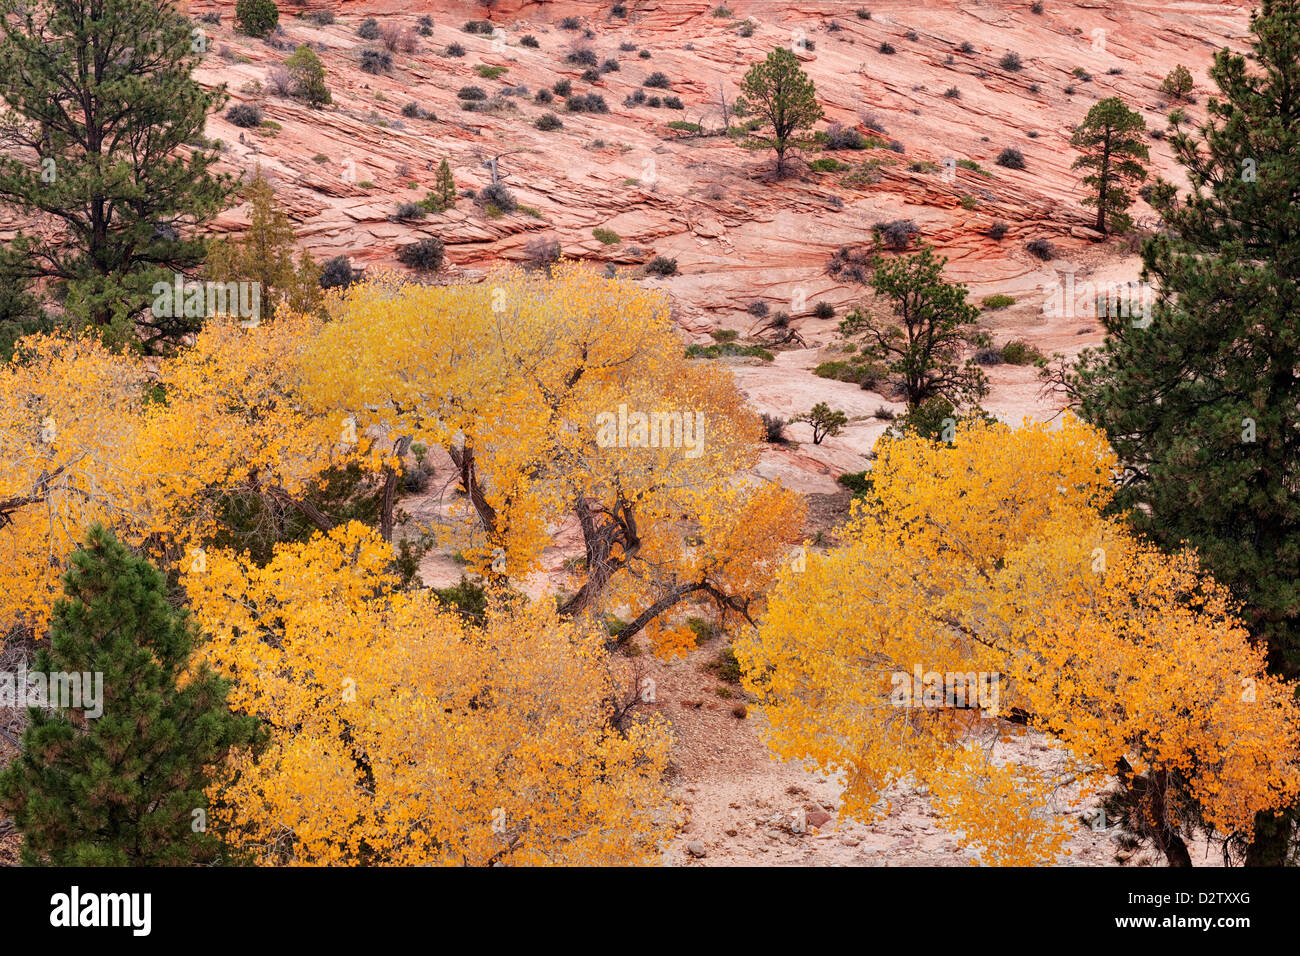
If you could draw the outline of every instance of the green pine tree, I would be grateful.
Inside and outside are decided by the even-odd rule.
[[[206,117],[225,94],[205,91],[190,76],[206,46],[205,35],[170,4],[141,0],[0,0],[0,95],[8,149],[0,157],[0,201],[27,215],[48,215],[61,227],[61,235],[18,235],[12,246],[25,260],[29,278],[47,277],[66,285],[68,313],[94,327],[110,345],[157,347],[193,329],[197,320],[152,315],[152,287],[200,264],[205,246],[191,231],[225,206],[228,177],[209,174],[218,154],[203,139]]]
[[[225,705],[227,683],[204,666],[190,667],[195,634],[185,614],[167,604],[163,577],[147,560],[131,555],[110,531],[96,524],[73,556],[63,579],[64,597],[55,603],[49,648],[37,655],[37,671],[102,674],[102,714],[88,717],[87,707],[48,711],[31,707],[21,753],[0,776],[0,802],[24,836],[23,861],[26,865],[175,865],[212,862],[220,856],[220,842],[205,824],[207,769],[223,760],[230,749],[256,741],[255,717],[232,715]]]
[[[800,132],[811,130],[813,124],[823,116],[813,81],[801,70],[798,58],[790,50],[780,47],[771,51],[764,61],[753,65],[742,80],[741,94],[735,103],[737,110],[757,115],[770,133],[754,133],[743,144],[748,148],[774,149],[777,157],[776,172],[778,177],[784,174],[786,153],[793,147],[804,146],[811,142],[811,137],[801,137]]]
[[[1084,198],[1082,202],[1097,209],[1095,229],[1104,233],[1113,230],[1122,234],[1132,225],[1126,210],[1132,205],[1132,198],[1126,187],[1134,181],[1144,180],[1148,173],[1138,160],[1149,161],[1149,152],[1140,135],[1146,128],[1142,116],[1127,108],[1119,97],[1109,97],[1094,104],[1071,138],[1071,145],[1082,152],[1071,168],[1093,170],[1082,182],[1095,193]]]
[[[1209,100],[1206,123],[1194,132],[1179,131],[1169,140],[1192,188],[1182,197],[1171,183],[1157,182],[1151,200],[1169,228],[1143,245],[1145,276],[1155,283],[1155,303],[1150,317],[1106,315],[1104,347],[1086,351],[1065,383],[1075,391],[1083,417],[1103,427],[1127,471],[1118,502],[1145,533],[1169,548],[1190,542],[1214,577],[1233,590],[1253,635],[1267,646],[1272,671],[1295,679],[1300,673],[1300,368],[1300,0],[1267,0],[1252,21],[1255,68],[1225,48],[1217,54],[1210,75],[1222,95]],[[1256,864],[1282,864],[1291,840],[1292,815],[1259,818],[1246,861]]]
[[[437,174],[435,185],[433,192],[441,211],[455,207],[457,198],[455,182],[447,159],[444,157],[441,161]]]

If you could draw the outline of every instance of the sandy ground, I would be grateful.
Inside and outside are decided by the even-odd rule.
[[[654,680],[657,702],[644,708],[670,720],[676,739],[674,758],[678,771],[673,793],[685,823],[663,852],[665,866],[968,866],[980,863],[977,854],[961,847],[958,835],[943,828],[927,797],[908,787],[896,787],[888,794],[892,812],[870,825],[839,815],[841,786],[835,779],[792,762],[773,760],[762,740],[763,722],[740,689],[716,678],[706,666],[723,646],[721,637],[671,663],[640,657],[643,675]],[[1053,812],[1074,830],[1059,866],[1164,866],[1149,850],[1131,853],[1120,846],[1117,831],[1094,831],[1085,821],[1097,799],[1080,799],[1074,787],[1061,791]],[[998,747],[1000,757],[1027,765],[1047,766],[1053,758],[1054,748],[1042,734],[1027,732]],[[1202,840],[1191,847],[1195,866],[1212,866],[1220,863]],[[800,809],[808,826],[800,833],[795,821]],[[746,718],[736,717],[736,706],[745,705]]]

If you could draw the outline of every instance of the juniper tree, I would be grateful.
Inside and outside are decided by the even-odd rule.
[[[1140,529],[1166,547],[1190,542],[1215,578],[1232,589],[1254,638],[1267,646],[1272,671],[1293,678],[1300,676],[1300,365],[1300,202],[1300,0],[1266,0],[1252,22],[1255,69],[1226,48],[1216,54],[1210,76],[1220,93],[1209,101],[1206,122],[1196,130],[1176,132],[1169,141],[1191,187],[1185,195],[1161,179],[1152,190],[1152,202],[1169,228],[1143,243],[1144,274],[1155,286],[1155,302],[1149,318],[1104,317],[1106,338],[1101,350],[1086,350],[1066,383],[1074,390],[1083,417],[1103,427],[1126,469],[1118,502]],[[1257,820],[1248,863],[1284,863],[1292,831],[1292,815]]]
[[[101,698],[93,707],[30,708],[22,752],[0,776],[0,801],[23,835],[23,862],[28,865],[88,866],[171,865],[212,862],[220,855],[220,842],[206,826],[208,771],[233,748],[254,743],[258,734],[254,717],[234,715],[226,707],[227,682],[191,659],[196,636],[186,614],[168,605],[163,577],[147,560],[133,555],[102,525],[94,525],[72,559],[63,579],[64,597],[54,604],[49,647],[37,656],[37,671],[103,675]]]
[[[741,93],[735,104],[738,111],[756,115],[761,118],[763,126],[771,128],[771,133],[753,133],[743,144],[749,148],[771,148],[777,155],[776,172],[779,178],[784,172],[785,155],[790,148],[804,145],[811,140],[799,136],[800,132],[809,130],[823,115],[813,82],[800,68],[798,59],[789,49],[777,48],[770,52],[764,61],[753,65],[742,80]]]
[[[1082,200],[1085,205],[1097,207],[1095,229],[1104,233],[1109,232],[1108,225],[1118,232],[1126,232],[1132,223],[1126,212],[1133,202],[1127,187],[1130,183],[1146,179],[1146,171],[1139,161],[1149,160],[1149,152],[1140,135],[1146,128],[1141,116],[1126,107],[1119,97],[1108,97],[1095,104],[1071,137],[1071,145],[1082,152],[1071,168],[1093,170],[1082,182],[1094,192]]]
[[[967,346],[983,344],[984,339],[975,326],[980,310],[966,301],[966,286],[946,281],[941,272],[948,259],[935,256],[932,247],[923,243],[918,253],[886,259],[878,254],[873,258],[870,283],[876,294],[887,300],[899,324],[878,318],[868,311],[855,310],[842,321],[839,329],[845,337],[863,339],[860,355],[867,359],[884,363],[890,379],[898,386],[911,411],[934,397],[945,397],[953,406],[977,402],[987,393],[987,381],[981,369],[969,358],[963,361],[960,354]]]
[[[300,45],[285,63],[293,82],[293,94],[315,107],[329,105],[332,101],[332,96],[326,84],[326,75],[322,62],[314,51],[307,45]]]
[[[203,137],[207,114],[224,100],[223,91],[204,91],[191,76],[206,46],[206,36],[169,3],[143,0],[0,0],[0,143],[0,203],[44,222],[40,233],[20,233],[13,243],[29,278],[46,277],[66,287],[69,315],[95,328],[110,345],[140,344],[151,349],[194,329],[195,319],[154,316],[146,310],[153,285],[202,262],[204,245],[192,230],[224,207],[228,177],[209,173],[218,155]]]

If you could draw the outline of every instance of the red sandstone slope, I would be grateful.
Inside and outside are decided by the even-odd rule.
[[[1042,15],[1020,2],[735,3],[723,18],[702,2],[630,2],[626,19],[612,17],[604,3],[424,3],[403,0],[282,5],[280,48],[233,34],[233,3],[193,4],[194,12],[219,11],[199,77],[206,84],[226,83],[234,101],[255,101],[278,128],[244,132],[217,115],[207,133],[223,141],[225,167],[244,174],[260,165],[291,210],[301,241],[320,259],[344,253],[361,265],[392,265],[398,246],[432,234],[447,243],[450,276],[478,273],[498,262],[520,259],[529,238],[556,238],[567,255],[628,268],[657,254],[677,258],[681,276],[646,280],[670,291],[683,329],[703,342],[710,328],[752,329],[746,306],[757,298],[794,315],[794,326],[813,347],[833,341],[836,320],[816,320],[808,312],[820,299],[842,308],[861,299],[862,288],[830,278],[824,264],[838,246],[866,242],[873,222],[908,217],[951,259],[948,270],[979,298],[997,291],[1017,297],[1016,307],[987,316],[998,337],[1023,336],[1046,350],[1074,351],[1097,338],[1092,321],[1044,319],[1041,286],[1069,266],[1082,278],[1134,278],[1137,264],[1113,243],[1090,243],[1068,136],[1095,100],[1117,93],[1161,130],[1169,106],[1156,90],[1161,79],[1179,61],[1191,67],[1204,103],[1206,69],[1215,48],[1246,46],[1249,8],[1224,1],[1154,3],[1046,0]],[[692,137],[668,127],[676,119],[719,128],[718,86],[732,99],[745,69],[772,48],[802,38],[813,44],[800,55],[831,121],[852,125],[873,114],[903,149],[821,154],[875,167],[869,177],[807,171],[779,183],[770,179],[770,154],[747,151],[725,136]],[[856,415],[870,416],[882,397],[809,374],[821,355],[813,349],[782,353],[775,366],[741,368],[741,380],[758,407],[793,415],[822,397]],[[391,222],[395,203],[423,198],[441,158],[448,157],[460,188],[480,188],[490,180],[483,162],[498,154],[507,184],[528,211],[492,219],[469,202],[420,222]],[[267,76],[299,43],[312,43],[324,61],[335,104],[321,111],[266,92]],[[356,24],[366,15],[412,27],[426,13],[437,23],[414,53],[395,52],[391,75],[362,73]],[[474,84],[493,94],[522,86],[533,93],[562,79],[605,98],[610,114],[574,114],[517,94],[495,113],[459,109],[456,91]],[[823,491],[833,487],[827,476],[856,465],[885,423],[864,420],[827,446],[783,453]],[[991,409],[1008,416],[1044,412],[1031,369],[994,368]],[[622,105],[653,70],[665,73],[682,102],[684,111]],[[582,42],[621,67],[588,84],[564,54]],[[1025,252],[1026,240],[1049,237],[1063,258],[1046,265]],[[1024,171],[997,167],[994,158],[1007,145],[1024,151]],[[988,174],[961,168],[949,183],[940,169],[945,158],[976,161]],[[339,21],[321,28],[293,14],[330,7]],[[491,18],[499,36],[469,35],[461,26],[471,18]],[[1153,166],[1175,176],[1166,145],[1152,139]],[[562,116],[564,129],[542,133],[532,122],[547,110]],[[240,229],[245,212],[235,208],[217,222],[219,230]],[[1019,52],[1025,68],[1011,73],[998,65],[1005,52]],[[437,120],[403,118],[401,107],[412,100]],[[1000,243],[983,235],[995,218],[1011,227]],[[612,229],[623,241],[607,246],[592,236],[593,227]],[[594,39],[557,25],[575,15]],[[496,80],[476,75],[478,65],[507,67]],[[466,48],[463,58],[443,55],[451,42]],[[537,50],[519,45],[526,33],[539,39]],[[755,25],[750,38],[739,35],[745,18]],[[619,49],[633,43],[652,56]]]

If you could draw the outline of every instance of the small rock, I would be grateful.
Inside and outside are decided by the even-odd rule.
[[[832,816],[824,810],[819,809],[807,812],[806,819],[808,824],[814,827],[821,827],[831,820]]]
[[[840,835],[840,841],[844,846],[855,847],[862,843],[860,839],[850,834],[846,833]]]
[[[1073,237],[1098,242],[1104,241],[1106,237],[1103,233],[1093,229],[1076,225],[1070,228],[1070,233]]]
[[[687,846],[688,852],[694,857],[699,858],[703,858],[707,856],[707,850],[701,841],[691,841]]]
[[[738,831],[735,829],[728,829],[724,831],[726,835],[730,837],[734,837],[738,835]]]

